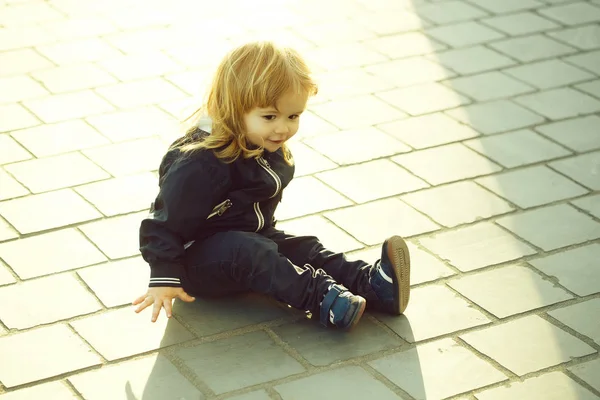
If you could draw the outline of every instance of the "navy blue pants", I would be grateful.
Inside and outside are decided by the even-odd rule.
[[[190,294],[196,296],[221,296],[248,291],[252,291],[266,294],[297,309],[317,312],[323,297],[332,283],[342,284],[352,292],[363,296],[368,300],[374,297],[368,278],[373,268],[364,261],[348,261],[343,254],[326,250],[317,238],[312,236],[292,236],[274,228],[268,228],[259,233],[235,231],[221,232],[193,244],[186,250],[186,266],[187,276],[183,283],[184,289]]]

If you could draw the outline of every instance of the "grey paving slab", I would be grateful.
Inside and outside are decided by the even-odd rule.
[[[596,218],[600,218],[600,194],[588,196],[587,197],[572,201],[571,203],[595,216]]]
[[[339,168],[334,170],[316,174],[317,178],[345,196],[357,203],[363,203],[381,198],[388,197],[429,187],[429,184],[411,174],[396,164],[388,160],[377,160],[361,164]]]
[[[313,174],[319,172],[336,168],[338,165],[329,158],[324,156],[303,143],[299,141],[295,141],[287,145],[293,155],[296,168],[295,173],[295,177],[299,177]]]
[[[167,148],[167,144],[157,138],[145,138],[91,149],[83,150],[85,155],[113,176],[123,176],[142,172],[158,170],[161,159]]]
[[[566,61],[573,64],[590,71],[596,74],[596,75],[600,75],[600,62],[599,64],[600,56],[600,50],[595,50],[597,51],[588,52],[565,58],[565,62]]]
[[[475,303],[499,318],[503,318],[513,315],[571,299],[573,296],[562,289],[554,287],[552,283],[545,280],[530,269],[520,266],[508,266],[467,276],[459,277],[448,282],[450,286]]]
[[[514,60],[486,47],[481,45],[477,45],[472,47],[456,49],[436,53],[432,55],[428,56],[428,58],[441,64],[461,74],[469,74],[491,70],[510,66],[516,64]]]
[[[1,261],[0,262],[0,286],[11,284],[16,282],[16,279],[8,269],[6,265]]]
[[[118,81],[115,77],[104,70],[93,64],[89,64],[69,65],[33,72],[32,76],[42,83],[53,93],[62,93],[85,89],[90,89],[105,85],[117,83]]]
[[[312,365],[319,366],[326,366],[337,362],[359,357],[400,346],[404,342],[390,334],[367,318],[363,318],[350,334],[346,332],[326,329],[316,320],[306,320],[299,323],[286,324],[272,329],[285,342],[293,348]]]
[[[0,168],[0,187],[2,187],[2,192],[0,192],[0,201],[5,200],[11,199],[24,196],[30,194],[29,190],[28,190],[16,180],[6,172]]]
[[[0,241],[3,241],[13,239],[18,237],[19,235],[7,222],[0,218]]]
[[[362,43],[346,43],[348,44],[324,46],[305,52],[305,58],[322,69],[331,70],[353,67],[357,67],[381,63],[389,60],[387,57]]]
[[[116,57],[120,54],[118,50],[111,46],[105,41],[98,38],[89,38],[85,39],[65,41],[36,47],[36,50],[58,65],[63,65],[81,62],[86,62],[97,61],[106,58]]]
[[[595,353],[594,349],[578,339],[553,325],[536,315],[532,315],[478,331],[464,334],[459,337],[479,351],[492,358],[506,368],[520,376],[532,372],[570,361],[571,359]]]
[[[222,394],[229,391],[235,390],[304,372],[306,370],[295,359],[290,356],[269,337],[263,332],[259,331],[243,335],[203,344],[193,347],[182,348],[174,352],[177,357],[217,394]]]
[[[114,360],[154,350],[193,339],[192,335],[175,319],[167,319],[163,311],[155,323],[150,322],[152,311],[150,306],[140,314],[136,314],[133,308],[123,308],[106,312],[74,321],[69,324],[95,349],[108,360]]]
[[[63,121],[95,115],[116,110],[113,106],[95,93],[89,90],[70,93],[57,94],[43,98],[27,100],[22,103],[45,123],[50,123]]]
[[[595,190],[600,190],[600,172],[598,168],[600,164],[600,152],[587,153],[589,154],[572,157],[566,159],[553,162],[549,164],[552,168],[568,176],[574,180],[585,186]]]
[[[393,88],[395,86],[387,81],[368,73],[363,68],[352,68],[339,71],[331,71],[315,74],[315,78],[319,83],[319,90],[317,96],[310,101],[331,100],[346,97],[370,94],[376,92]]]
[[[308,400],[318,398],[343,398],[348,399],[357,398],[375,398],[383,400],[392,400],[403,399],[358,366],[351,366],[343,368],[325,372],[280,385],[274,388],[280,395],[283,400]]]
[[[479,133],[470,127],[460,123],[454,119],[443,113],[434,113],[410,118],[380,125],[377,127],[416,149],[421,149],[449,143],[479,136]]]
[[[427,54],[440,50],[446,49],[447,46],[438,42],[419,32],[410,32],[393,35],[389,35],[370,40],[365,41],[366,44],[392,59],[397,59]]]
[[[503,38],[504,34],[500,33],[474,21],[470,21],[468,22],[464,22],[432,28],[426,30],[427,35],[434,37],[436,39],[453,47],[466,47],[472,45],[479,44]]]
[[[313,113],[307,110],[303,114],[302,118],[303,118],[295,138],[301,138],[299,139],[315,137],[320,135],[334,133],[339,131],[339,128]]]
[[[399,87],[404,87],[417,84],[437,81],[453,77],[456,74],[438,63],[434,57],[427,57],[413,57],[365,67],[367,71],[385,80],[387,80]],[[362,126],[363,122],[357,121],[354,125]],[[398,119],[402,117],[393,118]]]
[[[520,96],[514,99],[514,101],[542,115],[554,120],[572,117],[580,115],[588,114],[600,111],[600,101],[588,95],[570,88],[558,88],[537,93]]]
[[[119,142],[127,140],[158,135],[163,135],[167,132],[173,130],[179,130],[177,120],[155,107],[144,107],[139,108],[94,116],[86,118],[87,122],[105,136],[114,142]],[[135,125],[135,129],[131,128]]]
[[[593,74],[557,59],[552,59],[526,64],[521,66],[513,67],[503,70],[503,72],[529,84],[541,89],[546,89],[561,86],[568,85],[579,82],[589,80],[594,78]]]
[[[588,190],[544,166],[536,166],[523,169],[516,170],[483,178],[477,179],[477,182],[502,197],[507,199],[521,208],[528,208],[583,195],[588,193]]]
[[[250,393],[237,396],[231,397],[228,399],[235,400],[270,400],[272,399],[268,394],[266,391],[262,390],[259,391],[251,392]]]
[[[473,222],[496,215],[507,213],[514,210],[513,206],[470,181],[465,181],[425,190],[399,197],[404,201],[442,225],[450,227]]]
[[[529,263],[547,275],[558,279],[558,283],[580,296],[584,296],[595,293],[600,292],[600,287],[597,282],[600,282],[600,270],[597,261],[600,256],[600,244],[591,244],[585,246],[529,261]]]
[[[5,51],[0,56],[0,76],[6,76],[16,74],[22,74],[41,69],[52,67],[53,65],[50,61],[32,49],[27,48]]]
[[[454,90],[438,83],[428,83],[379,93],[378,92],[377,96],[392,105],[400,109],[413,116],[425,114],[452,108],[467,104],[471,102],[468,98],[459,94]]]
[[[520,399],[543,400],[595,400],[599,398],[560,371],[550,372],[550,373],[528,379],[522,382],[513,383],[507,386],[500,387],[482,392],[475,395],[478,400],[497,400]]]
[[[536,35],[512,38],[501,41],[497,41],[489,44],[490,47],[522,62],[528,62],[571,54],[577,51],[575,48],[536,33]]]
[[[310,216],[277,223],[277,228],[286,232],[299,236],[313,236],[318,232],[318,237],[321,242],[327,248],[337,252],[346,252],[363,248],[362,244],[332,223],[321,216]]]
[[[579,27],[577,27],[549,33],[550,36],[556,39],[583,50],[590,50],[600,48],[600,25],[595,24]]]
[[[588,82],[580,84],[575,86],[576,88],[594,96],[597,98],[600,98],[600,80],[596,80],[594,81]]]
[[[26,279],[87,266],[105,261],[106,257],[80,233],[73,229],[65,229],[57,231],[0,244],[0,257],[18,274],[21,279]]]
[[[577,25],[589,22],[593,22],[600,21],[600,8],[597,7],[589,3],[582,1],[563,5],[559,5],[552,7],[539,9],[539,13],[566,25]]]
[[[568,370],[575,375],[597,390],[600,390],[600,358],[595,360],[591,361],[577,365],[578,366],[570,367]]]
[[[407,115],[373,96],[363,96],[354,98],[334,101],[328,103],[311,106],[310,109],[328,121],[343,129],[350,129],[360,127],[365,127],[402,118]],[[365,109],[373,110],[368,115],[355,113],[356,110],[363,110]]]
[[[402,10],[392,13],[384,11],[370,10],[363,10],[352,18],[372,31],[380,35],[386,35],[416,30],[432,25],[412,12],[406,10]]]
[[[491,159],[507,168],[511,168],[553,159],[573,154],[571,152],[528,129],[524,129],[508,133],[486,137],[481,137],[470,140],[464,142],[468,147]]]
[[[74,371],[84,368],[100,364],[102,359],[95,355],[83,341],[64,325],[58,324],[8,336],[0,337],[0,351],[3,355],[3,361],[0,365],[0,379],[5,387],[9,388]],[[22,363],[26,358],[27,364]]]
[[[494,100],[531,92],[536,89],[524,83],[518,81],[500,72],[495,71],[493,72],[487,72],[472,76],[455,78],[447,81],[444,83],[453,90],[464,94],[478,101]]]
[[[437,230],[440,227],[429,219],[397,199],[387,199],[328,212],[324,215],[330,220],[360,241],[368,245],[381,244],[387,238],[393,235],[410,236]]]
[[[509,35],[522,35],[544,31],[560,27],[558,24],[531,12],[520,12],[515,14],[503,15],[482,19],[481,22],[505,33]]]
[[[506,100],[499,100],[490,102],[465,106],[453,110],[445,111],[448,115],[484,134],[491,134],[514,130],[543,122],[544,118],[540,115],[532,112],[516,104]]]
[[[478,1],[471,0],[474,4],[485,9],[497,14],[512,12],[521,10],[530,9],[536,8],[544,5],[543,3],[535,0],[509,0],[498,2],[491,0],[476,0]]]
[[[0,164],[5,164],[31,159],[32,155],[8,134],[0,134],[0,143],[1,147],[0,154]]]
[[[163,79],[159,78],[152,78],[150,79],[132,81],[96,88],[95,91],[112,104],[120,108],[130,108],[155,104],[166,101],[181,99],[187,97],[187,94],[175,86]],[[103,110],[106,112],[111,110]]]
[[[416,6],[416,13],[420,16],[426,19],[434,22],[438,24],[445,24],[480,18],[489,15],[489,14],[479,8],[473,7],[469,3],[462,1],[448,1],[446,2],[430,4],[425,4],[421,6]]]
[[[536,127],[536,130],[558,142],[576,151],[586,151],[600,149],[600,117],[593,115],[584,117],[581,117],[564,121],[557,122]]]
[[[536,246],[548,251],[574,244],[581,243],[600,237],[600,224],[569,206],[564,204],[545,207],[525,212],[521,214],[502,217],[498,219],[497,223]]]
[[[30,400],[42,398],[52,400],[73,400],[77,399],[77,396],[61,382],[53,382],[39,385],[2,394],[0,394],[0,398],[3,400]]]
[[[19,104],[9,104],[5,105],[0,105],[0,132],[8,132],[14,130],[36,126],[40,124],[40,120],[25,108]]]
[[[0,90],[2,93],[0,96],[0,102],[5,103],[14,103],[29,99],[34,99],[39,97],[43,97],[50,93],[36,81],[27,76],[13,76],[11,77],[6,77],[0,78]]]
[[[418,346],[413,349],[395,354],[370,362],[369,364],[414,398],[420,400],[436,398],[440,399],[506,380],[506,376],[465,348],[460,346],[450,339],[443,339],[434,342]]]
[[[11,285],[0,288],[0,303],[7,305],[13,303],[15,299],[19,299],[19,307],[5,306],[0,309],[0,319],[9,329],[24,329],[98,311],[101,307],[95,298],[70,274],[60,274],[24,282],[16,285]],[[41,303],[40,298],[45,299]]]
[[[434,185],[451,182],[488,174],[499,171],[501,167],[492,162],[471,150],[461,144],[449,144],[444,146],[419,151],[393,157],[392,160],[428,182]],[[431,159],[436,159],[437,168],[431,169]]]
[[[600,299],[597,298],[548,312],[548,314],[573,329],[579,333],[585,335],[597,343],[595,344],[600,344],[600,322],[595,318],[590,318],[590,316],[596,315],[600,315]]]
[[[276,213],[276,219],[281,220],[290,219],[327,210],[351,205],[352,202],[337,192],[327,186],[312,176],[307,176],[295,179],[290,183],[286,189],[286,195],[278,207]]]
[[[492,265],[515,260],[527,255],[536,254],[535,250],[509,233],[489,222],[483,222],[448,232],[439,233],[429,237],[419,239],[420,243],[425,247],[462,271],[470,271]]]
[[[139,253],[139,229],[141,221],[148,215],[146,211],[141,213],[129,214],[125,216],[121,216],[81,225],[79,228],[105,255],[111,259],[116,259],[140,254]]]
[[[413,343],[458,331],[486,324],[491,322],[484,314],[472,307],[473,306],[443,285],[432,285],[414,289],[411,292],[411,303],[402,316],[395,317],[380,315],[376,316],[406,341]],[[430,322],[436,320],[435,325]]]
[[[148,357],[102,367],[102,368],[69,377],[69,381],[86,400],[103,400],[108,398],[116,400],[129,400],[133,398],[148,400],[160,400],[169,398],[202,400],[206,397],[195,387],[163,356],[155,354]]]

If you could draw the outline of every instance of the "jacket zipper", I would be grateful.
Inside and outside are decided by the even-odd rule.
[[[258,222],[258,226],[256,230],[256,232],[260,231],[264,226],[264,217],[260,209],[260,204],[259,202],[255,202],[254,205],[254,209],[257,216]]]
[[[230,199],[228,199],[215,206],[212,211],[208,216],[207,219],[209,219],[217,215],[222,216],[224,212],[228,209],[233,205]]]
[[[276,184],[276,189],[274,194],[270,198],[275,197],[279,192],[282,186],[281,181],[279,177],[270,167],[269,162],[260,156],[257,160],[258,164],[273,178]],[[256,232],[260,231],[265,225],[265,220],[263,215],[260,209],[260,202],[256,202],[254,205],[254,209],[258,220],[258,224]]]

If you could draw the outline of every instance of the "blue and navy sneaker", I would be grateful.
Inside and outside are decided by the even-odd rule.
[[[345,330],[349,330],[355,326],[361,318],[366,306],[366,300],[362,297],[354,294],[347,290],[344,286],[337,284],[333,284],[325,295],[320,308],[320,322],[325,326],[332,325]]]
[[[403,313],[408,305],[410,293],[410,258],[408,249],[405,241],[400,236],[394,236],[387,239],[383,244],[381,258],[374,266],[375,270],[371,275],[370,282],[372,288],[380,302],[382,310],[398,316]]]

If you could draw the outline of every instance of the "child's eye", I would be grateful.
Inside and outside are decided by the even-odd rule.
[[[277,117],[274,115],[265,115],[262,117],[266,120],[271,121],[275,119]]]
[[[289,118],[289,119],[294,120],[298,119],[299,117],[299,115],[291,115]]]

